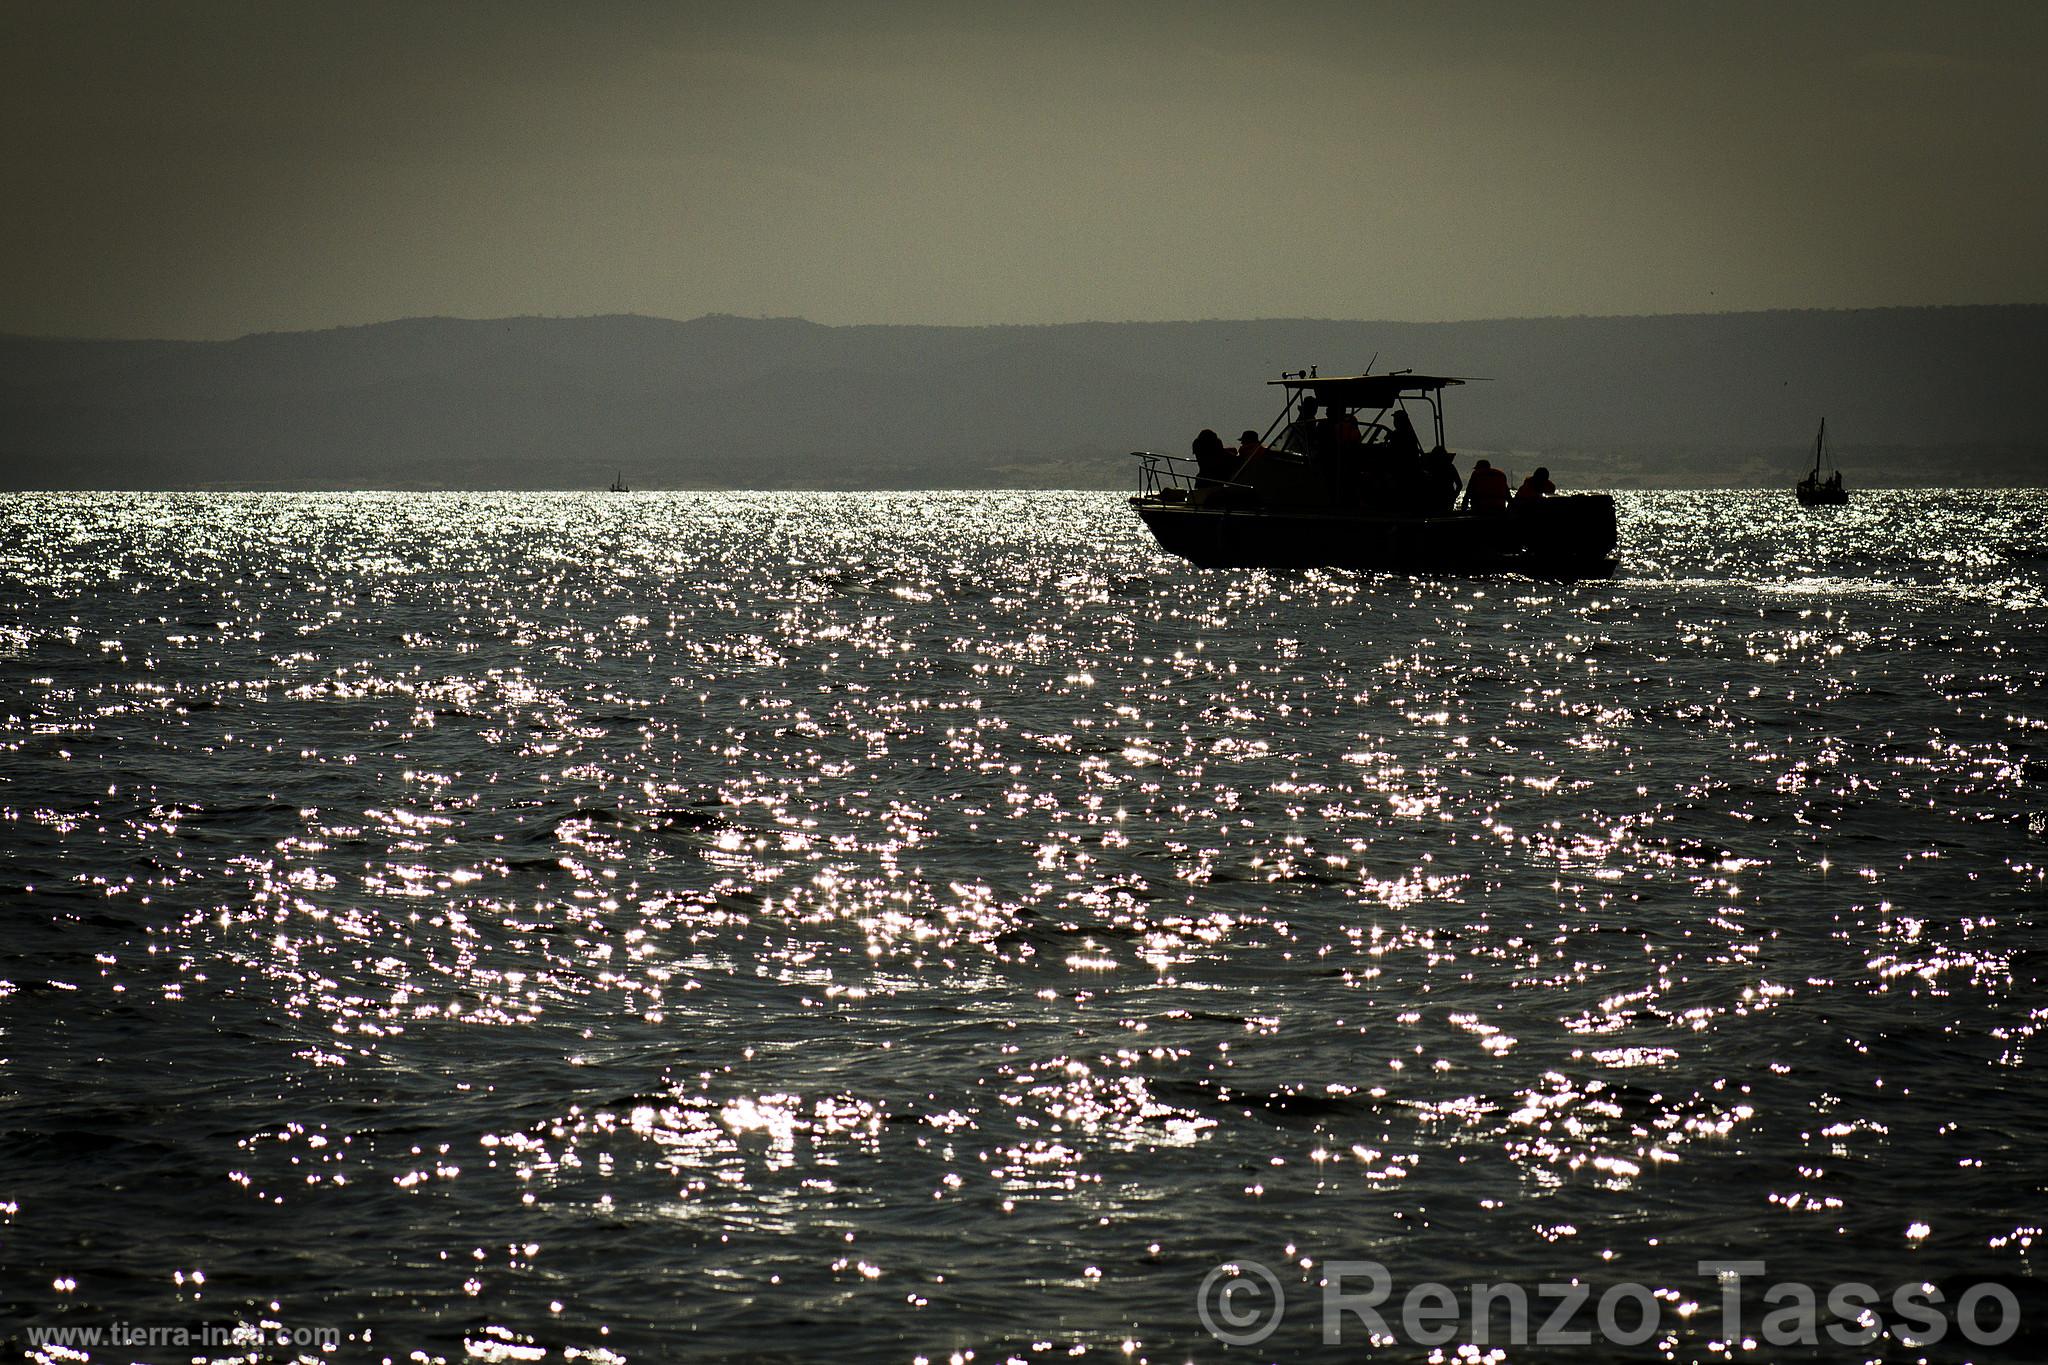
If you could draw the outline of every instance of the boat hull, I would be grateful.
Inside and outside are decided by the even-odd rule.
[[[1796,491],[1796,495],[1801,505],[1810,507],[1819,506],[1845,506],[1849,500],[1848,492],[1838,486],[1813,488],[1802,485]]]
[[[1479,573],[1516,572],[1555,577],[1602,576],[1614,572],[1617,531],[1613,500],[1603,494],[1553,498],[1503,514],[1449,514],[1438,516],[1379,516],[1258,507],[1214,507],[1162,497],[1135,497],[1130,502],[1163,549],[1202,567],[1337,568],[1415,572]]]

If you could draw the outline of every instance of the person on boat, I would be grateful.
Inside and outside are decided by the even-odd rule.
[[[1241,434],[1237,449],[1225,460],[1230,472],[1228,476],[1231,486],[1214,490],[1208,500],[1213,503],[1220,499],[1235,502],[1257,501],[1259,479],[1269,448],[1265,447],[1257,431],[1248,429]]]
[[[1325,436],[1325,425],[1317,420],[1318,402],[1304,397],[1299,406],[1296,417],[1287,437],[1287,448],[1301,454],[1314,456],[1322,453]]]
[[[1445,513],[1454,510],[1463,484],[1452,457],[1443,446],[1439,445],[1422,457],[1422,476],[1420,483],[1422,510],[1429,515]]]
[[[1515,495],[1517,504],[1537,501],[1558,491],[1549,478],[1547,467],[1538,467],[1522,484]]]
[[[1391,454],[1398,459],[1415,459],[1422,453],[1418,436],[1405,409],[1397,409],[1393,418],[1391,442]]]
[[[1364,442],[1363,434],[1353,413],[1344,410],[1335,420],[1334,441],[1340,454],[1347,455],[1355,454]]]
[[[1362,457],[1365,447],[1365,438],[1354,414],[1346,408],[1334,408],[1327,439],[1328,471],[1338,497],[1347,504],[1360,502],[1371,472]]]
[[[1231,469],[1228,449],[1214,430],[1204,428],[1194,440],[1191,449],[1197,465],[1196,488],[1201,489],[1216,488],[1227,479]]]
[[[1484,458],[1477,461],[1465,488],[1464,506],[1467,511],[1483,513],[1498,513],[1506,510],[1509,502],[1509,486],[1506,472],[1494,467]]]

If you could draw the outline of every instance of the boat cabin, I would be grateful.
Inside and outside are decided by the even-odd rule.
[[[1340,423],[1346,415],[1358,423],[1363,445],[1397,440],[1390,413],[1406,413],[1409,399],[1426,408],[1434,442],[1425,443],[1423,449],[1445,447],[1441,390],[1468,382],[1461,378],[1402,373],[1329,377],[1303,372],[1267,382],[1286,390],[1286,404],[1265,437],[1270,446],[1273,433],[1285,423],[1290,436],[1302,426],[1301,416],[1310,403],[1324,415],[1320,420]]]
[[[1260,438],[1260,449],[1250,456],[1230,447],[1205,459],[1142,453],[1141,496],[1211,505],[1310,506],[1362,509],[1371,505],[1423,515],[1449,512],[1459,484],[1445,445],[1442,391],[1469,382],[1461,378],[1407,372],[1327,376],[1309,370],[1285,373],[1268,385],[1283,389],[1282,407]]]

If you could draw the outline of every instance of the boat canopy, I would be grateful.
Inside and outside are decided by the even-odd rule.
[[[1344,376],[1296,376],[1267,382],[1294,390],[1310,390],[1320,404],[1351,408],[1387,408],[1405,396],[1413,394],[1433,395],[1444,388],[1465,383],[1461,378],[1402,373],[1395,374]]]

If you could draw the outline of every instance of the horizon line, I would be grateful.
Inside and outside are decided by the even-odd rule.
[[[682,326],[711,322],[756,324],[793,323],[825,330],[929,330],[933,331],[1040,330],[1087,327],[1131,327],[1244,326],[1298,323],[1408,327],[1443,327],[1509,323],[1580,321],[1592,322],[1757,317],[1790,314],[1828,314],[2045,308],[2048,301],[2014,301],[1995,303],[1955,303],[1782,307],[1640,313],[1531,314],[1436,319],[1288,316],[1245,318],[1120,319],[1081,319],[1053,322],[927,323],[852,322],[827,324],[797,315],[743,314],[715,311],[684,318],[637,312],[554,314],[535,313],[475,316],[440,313],[408,315],[372,321],[250,331],[227,336],[190,337],[0,331],[0,341],[183,346],[228,345],[265,338],[315,335],[429,323],[480,325],[545,322],[595,322],[620,320]]]

